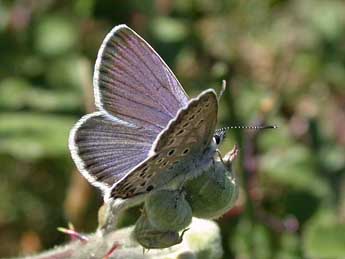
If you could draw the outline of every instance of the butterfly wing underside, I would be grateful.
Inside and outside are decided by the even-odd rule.
[[[180,110],[176,118],[171,121],[168,126],[157,138],[150,152],[150,157],[137,166],[122,179],[112,187],[110,196],[114,198],[129,198],[139,194],[146,193],[160,186],[156,186],[152,179],[159,174],[169,173],[169,170],[173,170],[177,163],[183,163],[190,158],[191,153],[195,156],[202,153],[211,143],[216,125],[217,118],[218,102],[216,94],[213,90],[207,90],[202,93],[196,98],[191,100],[187,107]]]
[[[157,136],[168,124],[170,120],[174,118],[179,110],[188,105],[188,98],[180,84],[170,69],[148,43],[126,25],[120,25],[115,27],[105,38],[99,51],[96,62],[94,76],[94,88],[96,105],[100,112],[86,115],[77,123],[71,131],[69,145],[73,159],[79,170],[90,183],[106,191],[115,183],[121,179],[139,164],[148,158],[151,148]]]

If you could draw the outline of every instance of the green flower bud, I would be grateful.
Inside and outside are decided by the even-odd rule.
[[[214,165],[211,166],[209,170],[204,172],[200,176],[189,181],[185,184],[186,198],[192,208],[193,216],[201,218],[217,218],[221,216],[233,206],[238,196],[239,189],[230,167],[225,167],[221,161],[215,161]]]
[[[179,233],[175,231],[162,231],[158,230],[152,226],[144,212],[140,217],[136,223],[134,231],[134,237],[137,241],[139,243],[145,248],[150,249],[160,249],[165,248],[181,243],[183,239],[184,230],[180,236]]]
[[[163,231],[179,231],[185,228],[190,224],[192,217],[192,211],[190,206],[185,199],[185,194],[178,190],[174,191],[168,190],[159,190],[154,192],[147,197],[145,201],[145,210],[147,214],[148,219],[153,226],[157,229]]]

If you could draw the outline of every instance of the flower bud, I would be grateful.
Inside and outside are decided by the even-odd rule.
[[[215,161],[213,165],[207,171],[203,172],[200,176],[189,181],[185,184],[186,198],[192,209],[193,216],[201,218],[217,218],[221,216],[233,206],[238,196],[239,189],[230,167],[226,167],[221,161]]]
[[[136,223],[134,231],[134,237],[137,241],[139,243],[145,248],[150,249],[160,249],[169,247],[178,244],[182,242],[183,232],[180,237],[179,232],[173,231],[161,231],[154,228],[147,218],[145,213],[140,217]]]
[[[190,206],[185,199],[185,193],[179,190],[171,191],[173,190],[159,190],[149,194],[145,201],[145,210],[147,214],[147,217],[151,224],[157,229],[163,231],[179,231],[185,228],[190,224],[192,217],[192,211]]]

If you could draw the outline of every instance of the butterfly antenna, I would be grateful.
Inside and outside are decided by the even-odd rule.
[[[226,130],[233,129],[243,129],[256,130],[273,129],[278,128],[278,126],[274,125],[265,125],[263,126],[231,126],[225,127]]]
[[[219,93],[218,98],[218,102],[224,93],[226,89],[227,84],[226,86],[226,80],[222,80],[222,87]]]
[[[279,127],[275,125],[271,125],[255,126],[240,126],[234,125],[236,126],[230,126],[221,128],[216,130],[218,132],[225,132],[231,129],[243,129],[256,130],[273,129],[275,129]]]

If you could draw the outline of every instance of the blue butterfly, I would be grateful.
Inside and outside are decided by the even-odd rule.
[[[214,161],[218,145],[220,145],[224,136],[224,131],[215,131],[218,109],[218,96],[212,88],[204,91],[195,98],[190,99],[168,66],[148,43],[126,25],[120,25],[115,27],[105,38],[99,51],[95,67],[94,78],[94,89],[96,104],[99,111],[82,117],[72,130],[70,136],[69,145],[73,159],[80,171],[89,182],[103,191],[106,199],[113,198],[120,198],[124,199],[147,193],[151,191],[180,185],[184,180],[196,177],[212,165]]]

